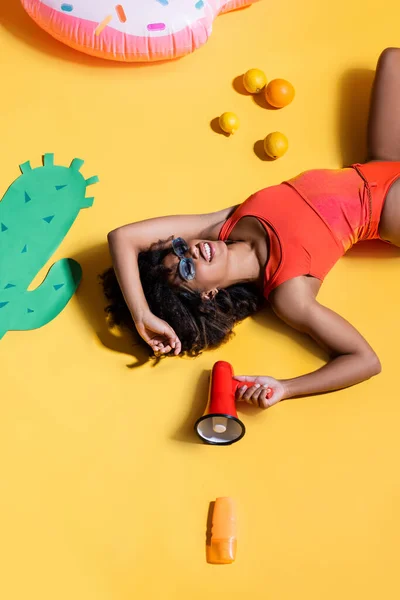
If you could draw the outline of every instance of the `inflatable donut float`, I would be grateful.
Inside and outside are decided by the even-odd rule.
[[[37,24],[55,38],[76,49],[94,56],[117,61],[138,62],[159,61],[177,58],[192,52],[206,43],[211,34],[213,21],[219,14],[248,6],[258,0],[121,0],[117,1],[105,0],[69,0],[65,2],[58,0],[21,0],[26,11]]]

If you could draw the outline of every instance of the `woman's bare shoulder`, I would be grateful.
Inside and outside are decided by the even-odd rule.
[[[291,320],[301,313],[303,309],[315,300],[322,283],[319,279],[310,276],[302,275],[291,279],[283,283],[272,291],[269,299],[274,312],[284,320]]]
[[[208,222],[206,226],[202,231],[200,237],[206,239],[217,240],[221,229],[224,223],[231,217],[238,207],[240,205],[236,205],[221,210],[217,212],[204,215],[204,222]]]

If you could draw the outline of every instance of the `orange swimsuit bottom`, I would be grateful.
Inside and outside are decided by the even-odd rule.
[[[268,236],[269,254],[265,270],[264,295],[267,299],[271,291],[289,279],[302,275],[310,275],[323,281],[326,275],[341,256],[358,241],[380,239],[378,231],[381,214],[389,188],[400,175],[400,162],[372,162],[365,164],[356,164],[348,168],[337,170],[311,170],[279,185],[266,188],[256,193],[243,202],[221,228],[219,239],[226,240],[239,220],[246,216],[253,216],[261,222]]]

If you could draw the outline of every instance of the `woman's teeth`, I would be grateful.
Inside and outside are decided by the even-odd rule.
[[[208,243],[204,243],[204,248],[207,256],[208,262],[211,262],[212,253],[211,252],[211,248],[209,244]]]

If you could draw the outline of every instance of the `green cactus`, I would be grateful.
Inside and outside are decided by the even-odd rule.
[[[9,188],[0,203],[0,340],[8,330],[29,330],[41,327],[57,316],[64,308],[74,293],[80,281],[82,273],[81,266],[73,259],[62,259],[53,264],[42,284],[32,291],[28,291],[29,285],[60,244],[78,215],[80,209],[91,207],[95,198],[85,198],[86,187],[98,181],[96,176],[86,180],[79,171],[83,164],[82,160],[75,158],[68,167],[54,165],[54,154],[44,154],[42,167],[32,168],[29,162],[20,165],[21,174]]]

